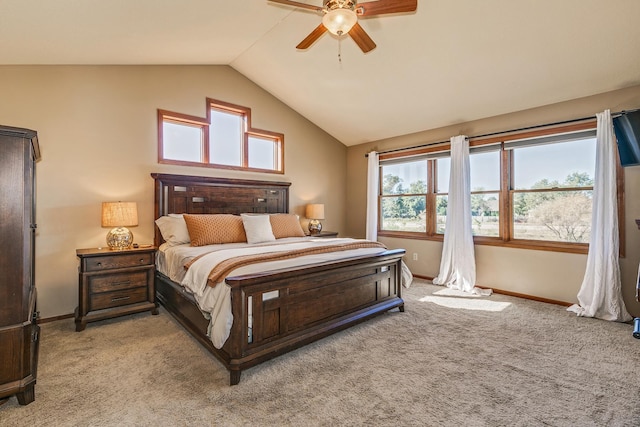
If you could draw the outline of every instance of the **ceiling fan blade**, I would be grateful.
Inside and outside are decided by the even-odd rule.
[[[384,14],[408,12],[413,12],[417,10],[417,0],[376,0],[378,1],[362,2],[363,3],[358,2],[356,8],[357,15],[365,17]]]
[[[376,46],[375,42],[374,42],[360,25],[356,22],[352,28],[348,33],[354,41],[361,49],[365,53],[366,53],[374,49]]]
[[[323,10],[323,8],[318,6],[310,5],[308,4],[295,1],[285,0],[268,0],[273,3],[277,3],[291,6],[313,10],[318,12]]]
[[[296,46],[297,49],[301,49],[303,50],[308,48],[321,36],[328,30],[322,23],[317,28],[312,31],[305,39]]]

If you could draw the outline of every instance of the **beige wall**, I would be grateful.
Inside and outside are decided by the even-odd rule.
[[[306,202],[325,203],[327,219],[323,223],[324,229],[339,231],[343,235],[361,237],[365,234],[366,152],[444,140],[456,134],[475,135],[587,116],[607,108],[614,111],[640,107],[640,86],[563,103],[347,148],[228,66],[0,66],[0,124],[38,130],[43,160],[37,164],[37,223],[36,277],[41,315],[46,318],[71,313],[77,304],[77,261],[74,249],[102,246],[107,230],[100,227],[100,202],[110,200],[138,201],[140,225],[132,230],[138,243],[151,242],[153,237],[153,180],[148,176],[151,172],[292,181],[290,210],[303,216]],[[285,175],[264,174],[162,165],[157,164],[156,108],[160,108],[204,117],[206,96],[252,108],[253,126],[285,133]],[[587,256],[476,245],[478,283],[485,286],[574,303],[583,275]],[[640,216],[640,166],[625,169],[626,191],[626,258],[621,260],[623,289],[628,308],[634,315],[640,315],[640,306],[634,299],[636,273],[640,256],[640,232],[633,221]],[[427,241],[383,238],[390,247],[405,247],[409,254],[418,253],[419,261],[406,260],[416,275],[435,276],[439,268],[441,243]]]
[[[348,172],[347,234],[362,238],[365,233],[366,173],[367,164],[364,154],[374,149],[379,151],[447,140],[452,136],[463,134],[471,136],[590,116],[607,108],[613,112],[640,107],[640,86],[514,113],[360,145],[348,148],[347,157]],[[492,246],[476,245],[477,284],[508,291],[568,302],[577,302],[576,296],[583,278],[587,255],[580,255],[520,249],[510,249]],[[634,219],[640,218],[640,166],[625,168],[625,191],[626,199],[625,218],[626,256],[621,262],[623,293],[627,307],[632,314],[640,316],[640,305],[635,300],[635,284],[640,256],[640,233]],[[392,248],[402,247],[408,250],[407,262],[413,273],[431,277],[436,276],[439,270],[441,243],[429,241],[389,238],[379,238]],[[412,261],[412,253],[418,254],[418,261]]]
[[[136,241],[142,243],[153,242],[153,181],[149,174],[155,172],[283,181],[292,181],[290,210],[304,216],[304,205],[308,202],[326,203],[325,230],[345,231],[345,213],[346,147],[228,66],[0,66],[0,124],[38,130],[43,159],[37,164],[37,206],[36,279],[39,309],[44,318],[72,313],[77,304],[77,269],[76,248],[104,246],[107,229],[100,228],[100,207],[102,201],[137,201],[141,225],[132,229]],[[157,126],[156,112],[158,108],[204,117],[206,96],[252,108],[253,127],[280,132],[285,135],[285,175],[266,174],[161,165],[157,163]]]

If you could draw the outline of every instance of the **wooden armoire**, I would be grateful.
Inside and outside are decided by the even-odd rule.
[[[19,403],[25,405],[32,402],[35,398],[34,389],[36,378],[39,342],[39,327],[36,322],[38,316],[36,310],[36,292],[34,276],[35,262],[35,163],[41,156],[36,132],[31,130],[4,126],[0,126],[0,401],[15,394]]]

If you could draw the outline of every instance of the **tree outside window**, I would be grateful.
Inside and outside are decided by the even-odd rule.
[[[593,197],[593,178],[595,170],[595,138],[564,141],[560,138],[553,144],[517,147],[512,150],[513,162],[512,204],[513,208],[513,239],[539,240],[578,243],[588,243],[590,238],[592,195]]]

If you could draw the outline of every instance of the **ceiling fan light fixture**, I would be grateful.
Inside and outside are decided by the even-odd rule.
[[[340,8],[338,9],[329,10],[323,17],[322,22],[329,32],[335,35],[340,36],[348,33],[357,22],[357,16],[354,10]]]

